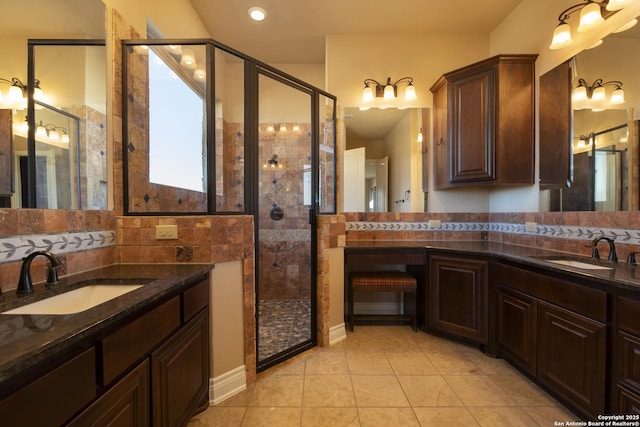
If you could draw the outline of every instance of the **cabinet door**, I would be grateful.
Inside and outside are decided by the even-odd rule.
[[[143,427],[149,425],[149,362],[146,358],[142,363],[102,396],[69,424],[69,427],[78,426],[120,426]]]
[[[538,352],[538,378],[543,382],[557,391],[590,416],[595,416],[604,413],[605,388],[606,325],[556,306],[539,301]]]
[[[207,397],[209,374],[209,345],[208,310],[203,310],[184,327],[168,340],[157,350],[151,355],[152,367],[152,413],[154,426],[177,426],[186,425],[196,409],[206,403]]]
[[[497,293],[497,343],[501,351],[508,360],[524,369],[532,375],[536,375],[537,329],[537,299],[510,289],[498,288]]]
[[[487,344],[487,303],[488,265],[487,261],[459,257],[431,256],[429,263],[430,272],[429,291],[429,327],[434,330],[445,332],[483,344]]]
[[[615,413],[622,414],[640,414],[640,395],[637,394],[623,387],[619,387],[618,390],[619,395],[618,402],[619,409]]]
[[[434,116],[433,127],[433,163],[434,189],[444,189],[449,187],[449,154],[448,119],[447,103],[448,95],[448,87],[446,79],[442,78],[430,89],[433,93]]]
[[[539,102],[539,133],[540,153],[539,180],[541,189],[568,187],[572,180],[571,174],[572,152],[572,125],[571,97],[572,83],[571,70],[569,63],[565,62],[540,77]]]
[[[623,332],[618,332],[618,359],[619,381],[624,382],[626,386],[631,387],[640,392],[640,338]]]
[[[449,81],[449,114],[451,130],[451,183],[461,182],[495,180],[495,115],[494,111],[495,101],[494,89],[495,71],[492,67],[483,71],[479,71],[470,76]]]

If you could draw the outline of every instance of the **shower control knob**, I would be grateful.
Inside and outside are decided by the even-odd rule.
[[[279,207],[275,207],[271,209],[270,214],[270,218],[275,221],[277,221],[281,220],[284,216],[284,211]]]

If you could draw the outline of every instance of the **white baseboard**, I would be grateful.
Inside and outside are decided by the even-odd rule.
[[[342,341],[346,340],[346,328],[344,323],[336,326],[330,327],[329,332],[329,345],[333,345]]]
[[[214,405],[219,403],[246,389],[246,375],[245,366],[243,365],[210,380],[209,397],[210,405]]]

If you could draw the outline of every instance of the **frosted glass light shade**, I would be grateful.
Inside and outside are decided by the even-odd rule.
[[[587,91],[585,86],[579,86],[574,89],[572,98],[573,102],[579,103],[585,101],[587,98]]]
[[[47,134],[46,129],[41,123],[36,129],[35,137],[38,138],[43,139],[47,137]]]
[[[625,101],[624,96],[624,92],[622,88],[616,88],[613,92],[610,98],[610,104],[615,105],[619,105],[624,103]]]
[[[410,82],[407,87],[405,89],[405,101],[409,101],[417,99],[415,88]]]
[[[374,97],[373,93],[373,89],[369,86],[367,84],[363,90],[363,94],[362,98],[363,102],[369,102],[373,101]]]
[[[390,99],[394,99],[395,97],[395,93],[394,88],[392,85],[388,84],[389,85],[386,85],[384,90],[384,94],[383,98],[388,100]]]
[[[195,68],[196,64],[195,57],[193,50],[186,47],[182,49],[181,65],[187,68]]]
[[[609,1],[606,6],[606,10],[610,11],[614,11],[619,10],[633,3],[633,0],[609,0]]]
[[[565,23],[560,23],[554,31],[552,42],[549,48],[554,50],[563,48],[568,46],[572,43],[571,30],[569,24]]]
[[[580,21],[579,25],[577,29],[578,32],[586,32],[590,30],[597,25],[605,21],[601,14],[600,7],[600,3],[587,3],[583,8],[580,13]]]
[[[614,33],[618,33],[623,32],[633,27],[638,23],[638,19],[634,19],[636,18],[633,19],[614,31],[612,32]]]

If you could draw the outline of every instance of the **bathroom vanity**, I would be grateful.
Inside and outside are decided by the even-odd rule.
[[[64,279],[46,289],[44,285],[36,286],[36,292],[28,297],[18,298],[7,293],[0,303],[0,409],[3,425],[91,425],[97,424],[185,426],[196,411],[207,404],[210,361],[209,312],[209,272],[214,266],[201,264],[167,265],[131,265],[110,266]],[[59,315],[37,314],[2,314],[9,309],[57,293],[73,289],[74,283],[109,279],[115,281],[146,280],[146,284],[117,298],[78,313]]]

